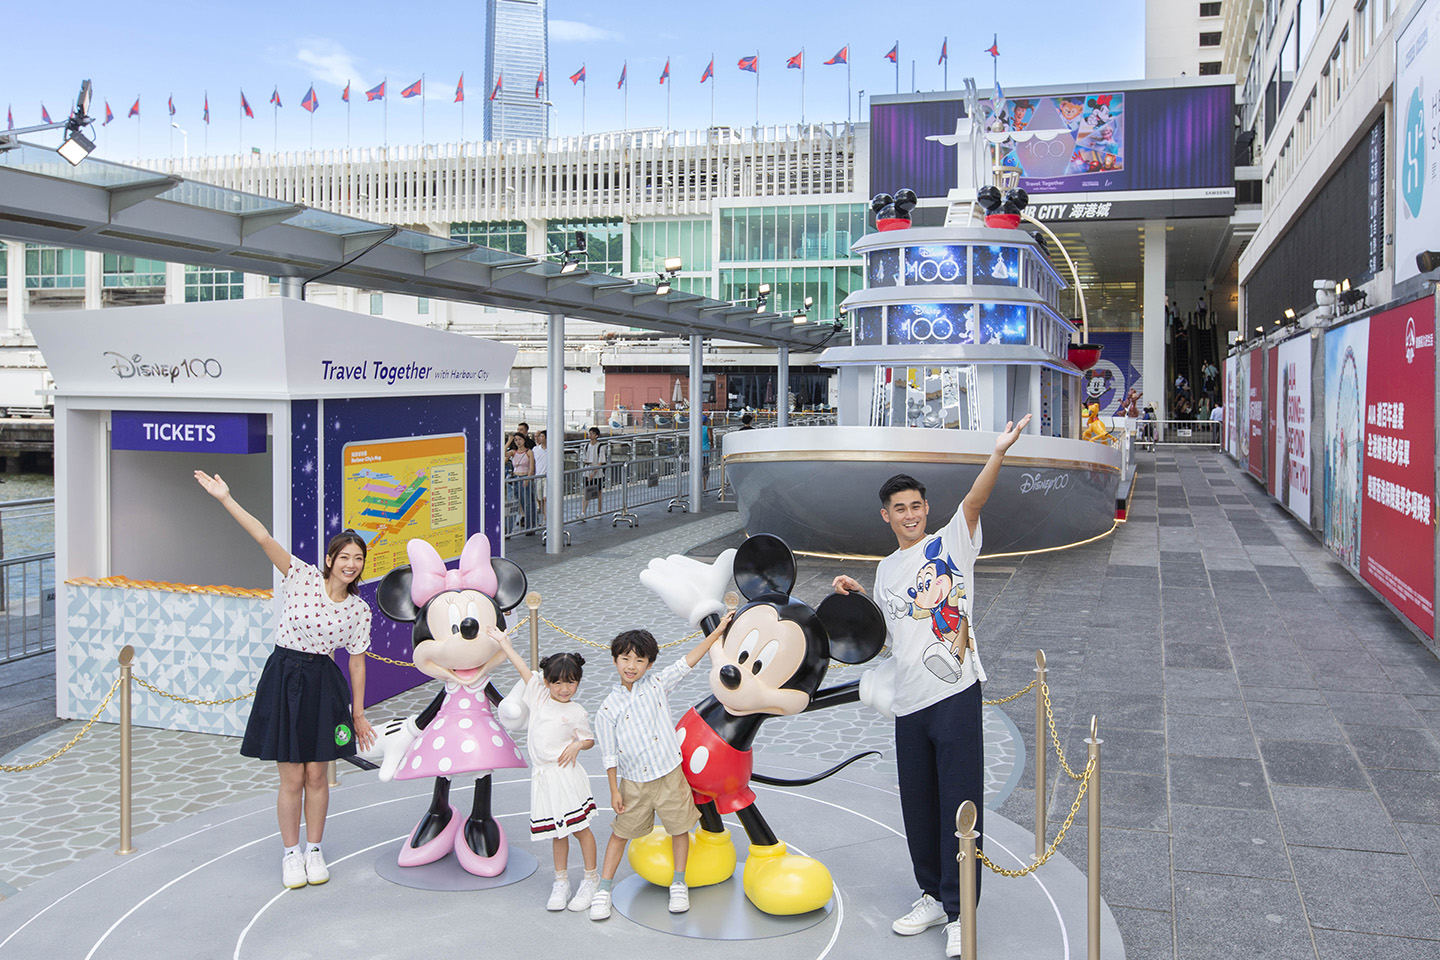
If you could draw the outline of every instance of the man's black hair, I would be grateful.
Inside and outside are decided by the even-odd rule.
[[[910,490],[914,490],[918,492],[923,500],[926,495],[926,489],[924,485],[914,478],[906,474],[896,474],[887,480],[880,489],[879,496],[882,506],[888,507],[891,499],[895,494]]]
[[[658,643],[650,632],[642,629],[623,631],[611,642],[610,649],[613,660],[627,653],[633,653],[653,663],[658,657]]]

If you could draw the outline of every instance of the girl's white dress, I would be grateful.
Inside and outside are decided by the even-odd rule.
[[[569,767],[561,767],[557,762],[563,750],[573,741],[594,740],[585,709],[576,702],[560,703],[551,697],[540,673],[536,670],[526,684],[524,698],[529,708],[527,743],[532,767],[531,810],[531,840],[542,840],[564,837],[587,828],[596,815],[596,806],[587,775],[578,758]]]

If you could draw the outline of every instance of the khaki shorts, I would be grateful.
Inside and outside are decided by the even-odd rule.
[[[677,767],[663,776],[652,781],[636,782],[619,779],[620,796],[625,808],[625,812],[614,816],[611,829],[614,835],[626,840],[635,840],[650,833],[657,813],[666,832],[673,837],[685,833],[699,820],[699,812],[693,801],[692,792],[681,769]]]

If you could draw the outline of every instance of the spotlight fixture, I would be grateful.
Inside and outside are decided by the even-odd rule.
[[[96,145],[76,129],[71,131],[67,124],[67,133],[66,137],[57,151],[60,156],[73,166],[77,166],[89,156],[95,149]]]
[[[0,132],[0,155],[17,148],[21,145],[20,137],[27,134],[63,129],[63,140],[57,151],[70,165],[78,165],[95,150],[95,143],[80,132],[83,127],[91,125],[94,121],[88,114],[93,94],[91,81],[83,80],[74,107],[66,120],[59,122],[46,122],[38,125],[20,128],[11,127]]]
[[[1416,255],[1416,259],[1417,267],[1421,273],[1429,273],[1436,270],[1440,270],[1440,251],[1422,251]]]
[[[656,284],[655,291],[656,296],[667,296],[671,291],[671,284],[668,278],[664,278],[662,274],[660,282]]]
[[[656,296],[665,296],[671,292],[673,279],[683,268],[682,257],[668,257],[663,262],[663,269],[656,274],[660,281],[656,284]]]
[[[668,273],[674,274],[679,272],[683,267],[682,257],[669,257],[664,260],[663,265],[663,270]]]
[[[1291,308],[1287,308],[1284,312],[1284,316],[1286,320],[1294,320],[1296,316],[1295,311]]]
[[[575,272],[579,267],[579,261],[574,256],[572,251],[567,250],[563,256],[560,272],[562,274],[569,274]]]
[[[578,230],[573,232],[573,240],[572,249],[576,254],[586,254],[588,237],[584,231]]]
[[[766,312],[769,298],[771,291],[771,285],[767,283],[761,283],[757,289],[757,295],[756,299],[757,307],[757,314],[762,314]]]

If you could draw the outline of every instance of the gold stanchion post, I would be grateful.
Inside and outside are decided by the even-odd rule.
[[[977,904],[977,857],[976,842],[979,838],[978,832],[974,829],[978,813],[973,802],[967,799],[958,807],[956,815],[956,835],[960,842],[957,854],[960,884],[960,915],[962,938],[962,960],[977,960],[976,908]]]
[[[1086,741],[1088,748],[1088,762],[1093,763],[1088,790],[1087,810],[1088,844],[1088,902],[1087,922],[1088,960],[1100,960],[1100,924],[1101,914],[1100,871],[1100,831],[1101,827],[1100,788],[1101,759],[1100,752],[1102,741],[1098,736],[1098,719],[1092,715],[1089,737]]]
[[[120,715],[120,842],[117,854],[128,855],[134,852],[131,840],[132,817],[131,742],[131,697],[134,651],[133,646],[127,645],[122,648],[118,658],[121,674],[119,714]]]
[[[328,762],[327,777],[327,782],[330,787],[335,787],[339,785],[338,766],[337,761],[333,760]]]
[[[532,671],[539,669],[539,621],[538,610],[541,604],[541,598],[539,594],[533,591],[527,594],[525,601],[529,610],[530,642],[530,667]]]
[[[1047,803],[1048,783],[1046,771],[1047,747],[1045,736],[1046,725],[1045,700],[1043,689],[1046,682],[1046,657],[1043,650],[1037,650],[1035,657],[1036,688],[1035,693],[1036,708],[1035,717],[1035,762],[1034,766],[1035,780],[1035,851],[1032,858],[1037,861],[1043,857],[1047,844]]]

